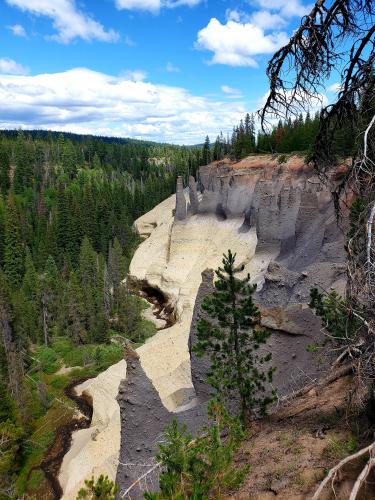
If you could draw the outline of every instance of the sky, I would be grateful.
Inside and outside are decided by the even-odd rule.
[[[264,100],[268,87],[265,71],[267,62],[274,52],[285,43],[311,7],[311,2],[303,0],[104,0],[0,0],[0,128],[46,129],[142,139],[180,144],[202,143],[207,133],[213,141],[219,132],[229,133],[245,114],[257,110]]]

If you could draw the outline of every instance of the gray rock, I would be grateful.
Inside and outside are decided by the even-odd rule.
[[[181,176],[177,177],[176,199],[175,220],[181,221],[186,219],[187,212],[186,201],[183,186],[183,180]]]

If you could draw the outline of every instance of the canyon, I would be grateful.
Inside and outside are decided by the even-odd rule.
[[[89,396],[93,403],[93,415],[90,428],[73,433],[72,444],[62,463],[59,479],[66,500],[74,499],[87,478],[104,474],[119,483],[121,496],[129,497],[129,489],[146,465],[150,468],[164,427],[176,416],[193,430],[205,422],[205,405],[210,393],[204,382],[206,366],[191,355],[190,348],[195,338],[202,297],[212,289],[213,272],[221,263],[223,253],[230,249],[235,253],[237,262],[244,264],[244,274],[249,273],[253,283],[257,284],[256,301],[261,309],[263,325],[272,331],[268,347],[272,352],[276,371],[274,384],[280,395],[288,394],[318,376],[325,364],[307,348],[322,339],[321,324],[308,307],[310,289],[314,287],[326,290],[332,288],[343,294],[345,286],[344,222],[337,224],[331,192],[346,168],[341,165],[325,184],[302,157],[296,155],[281,159],[274,155],[250,156],[239,162],[224,160],[200,167],[197,178],[190,177],[187,188],[178,178],[176,195],[171,196],[135,222],[135,229],[143,239],[130,262],[128,284],[142,293],[154,292],[162,304],[157,313],[160,328],[160,318],[169,320],[143,345],[94,379],[85,382],[75,389],[77,393]],[[141,498],[143,489],[157,487],[157,471],[131,490],[131,498]]]

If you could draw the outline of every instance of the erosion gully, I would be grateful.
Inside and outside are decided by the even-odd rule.
[[[64,457],[71,447],[72,437],[73,432],[90,427],[91,423],[93,410],[91,397],[84,395],[78,396],[75,392],[75,387],[92,377],[87,377],[82,379],[71,381],[64,390],[65,395],[74,402],[75,402],[83,417],[79,418],[74,418],[69,422],[63,425],[56,430],[55,437],[53,442],[48,449],[43,460],[40,465],[30,470],[30,475],[33,470],[42,469],[51,491],[50,499],[58,500],[63,496],[63,491],[58,479],[60,468]],[[168,300],[160,290],[143,283],[132,291],[146,300],[154,307],[153,313],[157,319],[165,319],[166,323],[162,329],[170,328],[176,321],[175,312]]]
[[[176,323],[176,316],[175,311],[173,307],[169,302],[167,297],[160,290],[145,283],[141,283],[138,287],[133,287],[133,293],[142,297],[153,306],[154,306],[153,313],[156,318],[165,320],[166,324],[161,330],[168,328],[172,326]]]
[[[87,377],[78,380],[74,380],[68,384],[64,391],[65,395],[75,403],[83,416],[80,418],[74,418],[69,422],[61,426],[56,430],[54,440],[48,449],[40,465],[31,469],[29,475],[34,470],[38,469],[42,470],[49,485],[51,492],[46,498],[50,498],[56,500],[60,499],[63,495],[63,491],[59,482],[58,477],[61,465],[65,454],[69,451],[71,444],[73,432],[82,429],[88,428],[91,423],[92,415],[93,411],[91,398],[86,395],[78,396],[75,392],[75,387],[92,377]]]

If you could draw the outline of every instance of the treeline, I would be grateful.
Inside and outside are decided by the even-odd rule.
[[[313,117],[308,112],[305,116],[301,114],[293,120],[290,118],[286,121],[279,120],[278,124],[272,128],[271,133],[265,133],[261,131],[256,132],[254,115],[247,114],[238,126],[234,127],[231,137],[225,137],[221,132],[212,145],[207,135],[202,152],[202,158],[205,164],[228,157],[239,160],[251,154],[276,153],[309,152],[313,145],[319,128],[320,114],[318,111]],[[351,156],[355,145],[356,135],[349,123],[344,126],[338,127],[333,136],[332,147],[335,154],[342,157]]]
[[[14,476],[25,452],[25,438],[32,428],[32,395],[27,377],[30,367],[35,365],[35,353],[41,344],[49,348],[57,338],[65,337],[75,346],[109,343],[112,334],[119,333],[137,342],[142,340],[144,333],[139,329],[142,306],[121,284],[138,239],[131,228],[135,219],[175,192],[176,175],[194,174],[201,160],[201,150],[131,141],[125,144],[88,137],[75,138],[47,133],[2,132],[0,136],[0,497],[4,494],[11,495]]]

